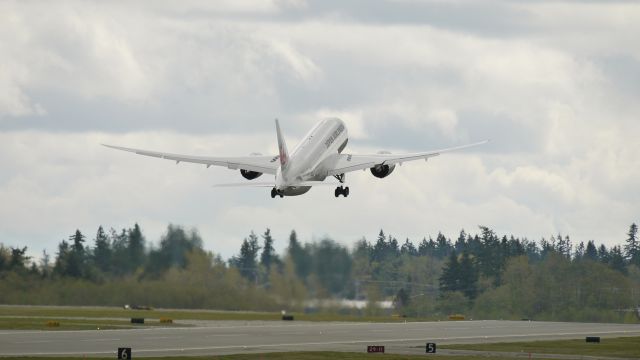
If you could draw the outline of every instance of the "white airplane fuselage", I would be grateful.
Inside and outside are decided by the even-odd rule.
[[[290,154],[288,161],[278,169],[275,178],[275,187],[278,192],[287,196],[302,195],[310,190],[311,186],[296,186],[296,184],[308,181],[322,181],[326,179],[328,172],[333,166],[337,160],[336,155],[341,153],[347,145],[348,139],[347,128],[342,120],[335,118],[323,120],[316,124]]]

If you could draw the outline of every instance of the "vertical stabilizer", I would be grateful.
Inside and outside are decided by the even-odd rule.
[[[277,136],[279,151],[279,155],[280,163],[282,167],[285,167],[289,160],[289,154],[287,148],[286,143],[282,134],[278,119],[275,119],[276,126]]]

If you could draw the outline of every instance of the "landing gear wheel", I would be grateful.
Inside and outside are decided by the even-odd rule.
[[[276,197],[277,193],[275,188],[272,188],[271,193],[271,197],[274,198]]]
[[[340,186],[336,188],[334,194],[336,198],[343,194],[344,197],[348,197],[349,193],[349,187],[346,187]]]

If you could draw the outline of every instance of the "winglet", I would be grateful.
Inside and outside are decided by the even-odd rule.
[[[289,155],[285,141],[281,131],[278,119],[276,117],[275,121],[276,125],[277,136],[279,151],[279,157],[281,166],[284,167],[287,165],[289,159]]]

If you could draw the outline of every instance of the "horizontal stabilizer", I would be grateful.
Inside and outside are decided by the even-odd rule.
[[[272,182],[245,182],[241,183],[236,183],[216,184],[212,186],[216,187],[273,187],[276,185]]]
[[[306,181],[302,182],[299,182],[291,185],[294,186],[299,186],[297,187],[307,186],[311,187],[316,186],[336,186],[345,185],[344,183],[342,184],[331,181],[330,182],[316,181]]]
[[[216,187],[273,187],[276,185],[272,182],[244,182],[240,183],[236,183],[216,184],[212,186]],[[346,185],[334,182],[312,181],[304,181],[302,182],[293,183],[287,186],[296,187],[302,187],[325,186],[335,186]]]

